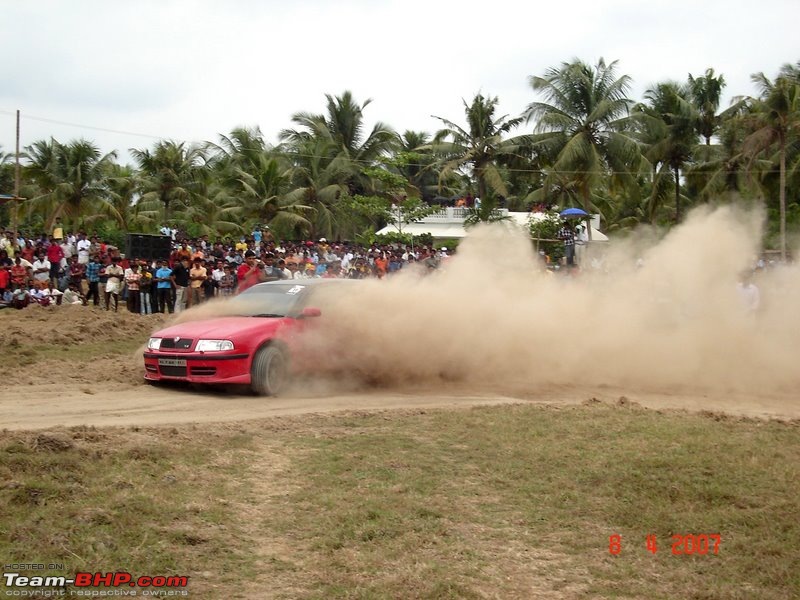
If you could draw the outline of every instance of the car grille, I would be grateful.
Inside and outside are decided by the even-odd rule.
[[[215,375],[217,370],[216,367],[197,366],[199,367],[191,367],[191,374],[194,376],[211,376]]]
[[[178,338],[180,339],[176,340],[173,338],[163,338],[161,342],[160,349],[179,349],[188,350],[192,345],[193,339]]]
[[[184,366],[165,366],[161,365],[163,366],[159,366],[160,373],[165,376],[176,377],[187,377],[187,368]]]

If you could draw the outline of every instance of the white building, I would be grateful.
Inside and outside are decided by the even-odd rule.
[[[400,232],[417,236],[429,233],[434,239],[461,238],[468,236],[468,230],[463,225],[468,212],[466,208],[458,207],[446,207],[416,222],[402,225],[391,224],[378,231],[377,234],[382,235]],[[495,209],[500,215],[526,229],[530,219],[540,219],[545,217],[544,213],[511,212],[506,209]],[[594,215],[591,220],[592,230],[592,241],[608,241],[608,237],[598,230],[600,220],[599,215]]]

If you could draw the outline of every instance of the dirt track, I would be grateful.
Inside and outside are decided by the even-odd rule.
[[[274,416],[353,410],[384,410],[406,408],[462,407],[468,406],[525,402],[565,405],[582,403],[593,399],[614,403],[634,402],[649,408],[723,412],[740,416],[791,419],[800,418],[800,402],[792,395],[701,395],[649,392],[643,393],[602,386],[596,389],[573,386],[555,386],[524,392],[519,390],[477,391],[452,386],[445,394],[441,388],[404,391],[381,390],[321,396],[295,391],[276,398],[260,398],[254,396],[196,392],[188,389],[136,386],[110,393],[87,393],[85,385],[70,386],[45,384],[15,387],[0,398],[0,423],[7,429],[30,429],[82,425],[107,426],[158,425],[248,420]]]

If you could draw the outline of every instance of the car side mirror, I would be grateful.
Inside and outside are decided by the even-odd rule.
[[[320,308],[308,307],[304,308],[300,314],[299,318],[319,317],[322,314]]]

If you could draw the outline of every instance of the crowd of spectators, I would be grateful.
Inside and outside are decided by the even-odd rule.
[[[422,269],[436,269],[448,256],[447,248],[415,247],[400,244],[363,246],[347,242],[329,242],[324,237],[314,241],[275,242],[270,235],[259,230],[237,240],[225,239],[209,240],[209,236],[190,239],[166,227],[163,231],[172,238],[170,255],[156,259],[126,256],[118,248],[84,232],[59,235],[60,231],[30,239],[6,230],[0,238],[0,308],[23,308],[33,303],[42,305],[82,304],[118,312],[120,303],[132,313],[178,312],[214,297],[231,296],[259,282],[286,279],[328,278],[385,278],[411,265],[420,264]]]

